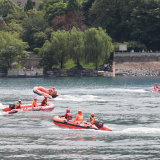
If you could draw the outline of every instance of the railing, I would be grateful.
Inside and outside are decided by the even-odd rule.
[[[145,56],[160,56],[160,52],[114,52],[114,57],[123,57],[130,56],[128,57],[140,56],[138,57]]]
[[[33,71],[29,70],[24,70],[26,71],[20,70],[15,70],[11,69],[13,70],[8,70],[8,76],[43,76],[43,68],[39,69],[35,68],[34,69]]]

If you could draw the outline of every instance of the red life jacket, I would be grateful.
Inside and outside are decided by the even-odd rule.
[[[72,120],[72,114],[71,113],[67,113],[67,120]]]

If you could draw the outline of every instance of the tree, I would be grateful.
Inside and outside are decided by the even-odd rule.
[[[138,0],[104,0],[98,1],[100,0],[95,0],[90,11],[89,19],[92,26],[97,28],[99,26],[106,30],[107,33],[112,37],[113,41],[128,41],[130,38],[130,31],[129,22],[131,17],[131,13],[135,7],[139,4]]]
[[[85,19],[85,17],[84,17],[82,12],[77,12],[79,13],[68,13],[66,16],[65,14],[60,16],[57,16],[52,20],[52,24],[53,30],[62,30],[71,31],[73,27],[76,27],[77,29],[78,31],[78,29],[82,31],[84,31],[88,28],[87,27],[84,23]]]
[[[66,10],[66,14],[69,13],[74,12],[78,12],[80,8],[80,5],[77,0],[68,0],[68,4]]]
[[[0,18],[0,31],[4,30],[6,27],[6,25],[3,19]]]
[[[24,9],[25,11],[32,10],[33,9],[33,5],[32,0],[27,0],[27,4],[26,2]]]
[[[0,34],[0,59],[2,59],[4,63],[5,66],[7,66],[7,68],[11,68],[11,63],[13,63],[15,61],[23,61],[26,57],[27,59],[28,55],[26,51],[25,50],[28,46],[26,42],[23,42],[20,38],[19,40],[19,36],[18,33],[14,32],[16,33],[5,32],[1,31]]]
[[[71,58],[73,58],[73,60],[77,61],[77,67],[79,64],[80,59],[84,58],[83,57],[84,49],[84,40],[83,42],[84,33],[80,31],[77,31],[77,30],[74,26],[70,33],[69,49],[70,55],[71,53]]]
[[[39,15],[35,17],[29,17],[24,19],[22,23],[22,26],[24,30],[22,36],[21,36],[24,41],[29,43],[29,44],[32,49],[36,47],[39,47],[35,45],[35,39],[33,39],[37,36],[33,36],[37,33],[40,32],[44,32],[47,27],[48,29],[48,24],[45,19],[44,19],[42,15]]]
[[[4,18],[5,17],[9,14],[12,14],[16,12],[16,4],[11,1],[13,0],[0,0],[0,16],[1,14]]]
[[[57,15],[63,15],[65,13],[67,5],[67,3],[64,3],[63,0],[48,0],[45,4],[44,2],[44,6],[43,10],[44,8],[45,18],[48,20],[49,24],[50,24],[53,18]]]
[[[51,49],[51,43],[47,40],[46,40],[43,46],[41,46],[43,47],[39,49],[39,53],[38,54],[41,58],[40,65],[45,67],[46,70],[52,70],[52,67],[53,65],[58,63],[57,59],[54,58],[54,50]]]
[[[36,47],[40,47],[43,46],[43,45],[46,39],[47,40],[48,39],[46,34],[43,32],[37,32],[33,35],[34,43],[36,46]]]
[[[160,41],[160,18],[159,20],[160,14],[160,4],[159,0],[149,0],[143,1],[145,0],[140,0],[140,4],[134,9],[131,15],[131,23],[130,27],[132,27],[131,34],[132,38],[145,44],[150,48],[150,47],[154,49],[155,50],[160,49],[159,45]]]
[[[63,67],[64,63],[68,60],[69,56],[68,50],[69,42],[69,37],[70,35],[68,31],[63,31],[65,30],[61,31],[59,30],[56,32],[52,32],[51,39],[51,50],[53,50],[55,54],[54,53],[54,58],[58,60],[58,61],[61,65],[61,70]]]
[[[112,53],[114,49],[112,44],[112,40],[108,35],[105,30],[104,30],[100,27],[99,26],[98,30],[95,28],[91,28],[85,31],[84,37],[85,51],[85,59],[86,63],[87,63],[91,62],[95,64],[96,70],[97,70],[99,62],[109,58],[111,51]]]

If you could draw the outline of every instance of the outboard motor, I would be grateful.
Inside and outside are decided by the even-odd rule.
[[[13,109],[15,109],[15,104],[9,104],[9,108],[12,110]]]
[[[57,97],[56,92],[53,92],[52,94],[52,98],[56,98]]]
[[[98,129],[102,128],[104,123],[101,121],[96,121],[95,124]]]

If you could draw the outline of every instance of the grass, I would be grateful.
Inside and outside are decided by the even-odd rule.
[[[77,68],[77,66],[72,59],[69,59],[64,65],[65,69],[69,69],[75,67]],[[86,64],[84,62],[80,62],[80,64],[83,68],[88,69],[94,69],[95,67],[96,66],[92,63]],[[99,69],[103,64],[104,63],[100,63],[98,66]]]

